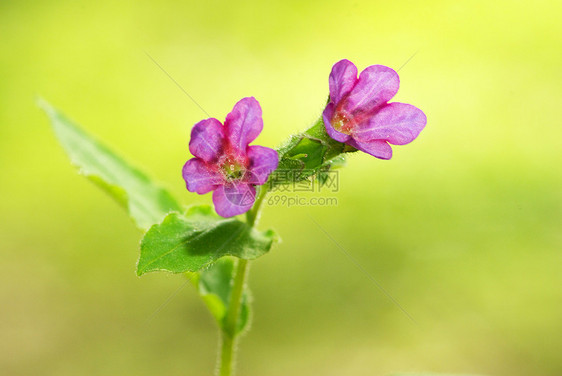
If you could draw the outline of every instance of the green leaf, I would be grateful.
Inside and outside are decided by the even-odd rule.
[[[243,222],[233,218],[225,219],[220,217],[208,206],[194,206],[187,211],[185,215],[177,213],[172,213],[166,216],[162,223],[152,226],[141,241],[141,253],[136,274],[141,275],[147,272],[160,270],[176,273],[189,271],[194,272],[204,268],[220,258],[229,255],[244,259],[254,259],[268,252],[276,238],[275,233],[271,231],[261,232]]]
[[[219,260],[206,269],[201,271],[194,282],[199,293],[221,329],[224,329],[225,323],[231,292],[231,282],[234,272],[234,262],[232,258],[225,258]],[[249,322],[250,314],[250,310],[249,301],[250,293],[247,287],[245,287],[241,303],[237,333],[243,332]]]
[[[339,155],[333,159],[324,163],[322,167],[318,169],[317,175],[317,179],[320,187],[324,186],[328,182],[330,178],[330,171],[339,169],[345,166],[346,162],[345,155]]]
[[[336,166],[341,166],[345,161],[344,153],[356,151],[356,149],[332,139],[326,132],[322,119],[319,119],[313,126],[301,134],[291,136],[287,142],[277,149],[280,159],[279,165],[277,171],[272,174],[269,181],[270,186],[293,183],[305,180],[317,174],[322,181],[321,173],[325,173]]]
[[[161,221],[168,212],[180,210],[180,206],[168,192],[156,184],[142,172],[128,163],[104,145],[93,138],[59,112],[44,100],[39,99],[38,104],[47,114],[52,124],[56,137],[70,158],[73,165],[77,167],[81,173],[107,192],[128,210],[129,214],[140,229],[147,229],[152,225]]]

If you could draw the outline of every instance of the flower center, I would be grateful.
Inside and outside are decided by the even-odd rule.
[[[230,157],[226,157],[221,165],[221,170],[223,174],[227,181],[234,181],[239,180],[245,175],[246,171],[246,166],[234,158]]]
[[[339,132],[345,134],[349,135],[351,134],[355,124],[355,121],[348,115],[340,112],[336,112],[332,118],[331,123],[334,129]]]

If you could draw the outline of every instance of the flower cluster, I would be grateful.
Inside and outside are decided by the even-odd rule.
[[[257,138],[263,127],[262,112],[258,102],[253,96],[239,101],[227,116],[224,125],[217,119],[211,118],[198,122],[192,129],[189,150],[195,156],[183,166],[183,176],[189,191],[204,194],[213,191],[213,202],[218,215],[229,217],[247,212],[255,204],[256,186],[265,184],[271,172],[278,168],[279,158],[277,151],[266,147],[249,144]],[[411,105],[397,102],[388,103],[397,93],[399,86],[399,75],[390,68],[380,65],[369,66],[358,75],[357,67],[349,60],[341,60],[333,66],[329,79],[330,100],[323,112],[323,121],[327,135],[333,139],[381,159],[389,159],[393,156],[390,144],[403,145],[412,142],[426,125],[426,116],[421,110]]]

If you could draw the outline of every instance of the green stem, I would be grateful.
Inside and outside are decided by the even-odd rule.
[[[238,259],[236,273],[233,277],[233,281],[227,314],[224,327],[221,334],[221,348],[220,350],[218,376],[229,376],[233,375],[233,371],[238,332],[237,333],[241,303],[244,289],[245,281],[248,271],[248,260]],[[258,219],[259,211],[264,198],[267,192],[267,187],[264,185],[259,188],[259,193],[252,209],[247,214],[247,224],[253,227]]]
[[[244,288],[245,279],[247,274],[248,260],[239,259],[238,261],[236,273],[234,277],[230,301],[226,318],[226,323],[221,335],[222,344],[220,358],[220,376],[232,376],[237,340],[237,329],[241,300]]]
[[[246,221],[248,225],[253,227],[255,225],[258,218],[259,213],[261,205],[268,191],[268,187],[265,185],[263,185],[259,187],[259,191],[257,195],[256,200],[252,209],[246,213]]]
[[[234,348],[234,342],[233,338],[229,337],[222,333],[221,338],[222,345],[220,351],[219,365],[220,367],[218,370],[218,375],[223,376],[230,376],[232,373],[233,364]]]

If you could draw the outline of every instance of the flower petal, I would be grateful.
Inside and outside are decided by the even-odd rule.
[[[238,182],[236,183],[229,183],[219,187],[213,192],[213,204],[214,202],[216,212],[223,217],[230,217],[244,213],[251,209],[255,201],[256,191],[252,185]]]
[[[247,147],[250,164],[244,180],[248,183],[259,185],[263,185],[267,180],[270,174],[277,168],[279,161],[278,153],[273,149],[266,147],[255,145]]]
[[[224,179],[220,172],[218,171],[201,159],[197,158],[193,158],[188,160],[183,167],[182,174],[186,183],[187,189],[191,192],[195,192],[199,194],[204,194],[216,189],[219,186],[224,183]]]
[[[252,97],[246,97],[237,102],[233,109],[227,116],[225,122],[227,137],[232,147],[238,152],[245,153],[247,146],[259,135],[263,128],[262,111],[258,101]]]
[[[399,76],[394,70],[388,67],[380,65],[374,65],[368,67],[362,71],[356,84],[351,92],[344,102],[344,110],[352,114],[372,112],[378,107],[386,103],[396,95],[399,87]]]
[[[201,121],[194,125],[191,132],[191,138],[189,144],[189,150],[194,156],[200,158],[206,162],[215,161],[222,153],[224,141],[224,128],[218,119],[210,118]]]
[[[332,102],[337,103],[351,91],[357,81],[357,76],[358,72],[356,67],[350,60],[343,59],[335,64],[332,69],[329,79],[330,98]]]
[[[363,142],[374,140],[385,140],[394,145],[403,145],[412,142],[419,134],[426,124],[427,120],[425,115],[421,110],[414,106],[408,104],[395,102],[384,106],[365,122],[359,125],[353,132],[353,138],[358,141]]]
[[[335,105],[331,101],[326,107],[323,113],[323,121],[327,132],[330,137],[337,141],[341,142],[345,142],[349,140],[350,136],[346,134],[340,132],[335,129],[334,128],[331,123],[331,119],[333,118]]]
[[[367,142],[359,142],[352,139],[346,143],[379,159],[384,159],[389,160],[392,156],[392,149],[390,145],[386,141],[382,140],[375,140]]]

